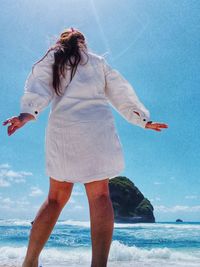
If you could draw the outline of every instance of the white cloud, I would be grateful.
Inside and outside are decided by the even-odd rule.
[[[12,211],[21,210],[26,210],[28,206],[29,205],[31,204],[24,198],[23,198],[16,200],[12,200],[12,199],[8,197],[4,198],[0,196],[0,209],[1,209]]]
[[[81,196],[85,194],[82,192],[77,191],[73,191],[72,194],[72,196]]]
[[[6,163],[0,165],[0,187],[8,187],[13,183],[22,183],[26,181],[26,176],[31,176],[34,175],[30,172],[22,171],[16,171],[12,170],[10,165]]]
[[[184,197],[187,199],[197,199],[199,197],[195,195],[189,195]]]
[[[36,205],[32,206],[32,210],[33,208],[36,212],[37,211],[40,209],[41,205]]]
[[[155,181],[154,184],[155,185],[162,185],[164,183]]]
[[[75,199],[71,196],[69,200],[68,199],[68,203],[72,204],[76,203]]]
[[[16,172],[12,170],[8,170],[7,172],[7,169],[5,173],[5,171],[2,171],[2,174],[7,177],[12,177],[13,178],[17,177],[22,178],[23,177],[21,173],[20,172]]]
[[[12,201],[9,197],[5,198],[1,198],[1,203],[7,205],[11,205],[15,203],[16,202]]]
[[[154,197],[156,198],[151,198],[150,201],[152,202],[161,201],[161,198],[159,197]]]
[[[75,207],[74,205],[74,209],[80,209],[78,210],[83,209],[84,209],[84,207],[80,205],[76,205]]]
[[[17,204],[18,208],[22,209],[26,209],[28,205],[29,207],[30,203],[30,202],[26,200],[21,199],[17,201],[16,202],[16,206]]]
[[[0,187],[9,187],[10,185],[10,183],[9,182],[5,180],[0,178]]]
[[[176,205],[171,207],[167,207],[163,205],[156,205],[158,206],[154,206],[154,210],[158,212],[167,213],[172,212],[170,213],[183,212],[190,212],[188,213],[195,212],[199,212],[200,210],[200,205],[192,206]]]
[[[11,166],[7,163],[3,164],[0,164],[0,169],[5,168],[10,168]]]
[[[34,197],[43,195],[43,192],[40,188],[36,187],[31,187],[31,191],[29,195],[29,196]]]

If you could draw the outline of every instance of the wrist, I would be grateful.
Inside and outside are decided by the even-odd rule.
[[[153,121],[148,121],[145,126],[145,128],[149,128],[147,127],[152,124]]]
[[[21,121],[27,122],[31,120],[34,120],[35,119],[33,115],[29,113],[20,113],[20,115],[18,117],[20,120]]]

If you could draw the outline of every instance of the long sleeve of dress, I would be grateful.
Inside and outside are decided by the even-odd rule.
[[[116,110],[129,122],[138,126],[145,128],[146,123],[148,122],[150,117],[150,113],[147,109],[140,101],[133,88],[130,84],[118,71],[113,69],[109,66],[104,58],[103,59],[103,64],[105,76],[105,82],[106,84],[105,89],[105,93],[109,101]],[[136,111],[139,115],[135,114]]]
[[[51,101],[54,95],[54,90],[52,84],[53,75],[52,74],[52,65],[54,60],[53,55],[50,51],[45,58],[40,62],[35,65],[33,69],[29,74],[26,80],[24,89],[24,93],[21,98],[20,103],[20,107],[21,113],[27,113],[32,114],[35,118],[36,120],[39,115],[48,105]]]

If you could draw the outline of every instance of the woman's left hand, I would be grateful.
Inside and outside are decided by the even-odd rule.
[[[161,129],[168,128],[168,125],[164,123],[152,122],[147,122],[145,126],[145,128],[150,129],[157,131],[161,131]]]
[[[20,115],[18,116],[14,116],[10,118],[3,122],[3,124],[4,126],[8,124],[9,122],[10,124],[7,129],[7,132],[9,136],[11,135],[17,130],[22,127],[29,121],[34,119],[34,116],[28,113],[20,113]]]

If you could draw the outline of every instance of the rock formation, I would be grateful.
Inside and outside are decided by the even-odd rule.
[[[132,223],[140,222],[147,223],[151,223],[155,222],[155,218],[153,212],[153,207],[148,199],[144,197],[144,196],[134,184],[131,180],[123,176],[119,176],[114,178],[109,181],[109,189],[112,202],[114,210],[115,222]]]
[[[177,219],[176,222],[183,222],[183,220],[181,219]]]

